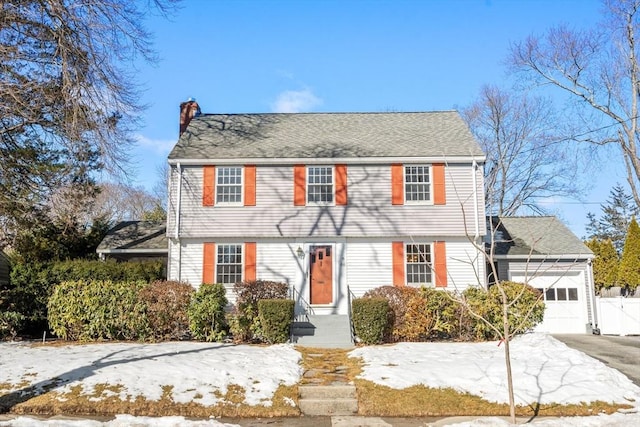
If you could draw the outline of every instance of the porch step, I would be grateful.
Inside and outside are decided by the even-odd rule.
[[[292,326],[292,342],[301,345],[309,347],[330,348],[349,348],[353,347],[351,335],[351,328],[348,315],[311,315],[308,322],[294,322]]]
[[[358,404],[355,385],[340,385],[320,386],[310,385],[308,386],[299,386],[299,406],[302,413],[309,416],[331,416],[335,415],[344,416],[357,414],[358,410]]]

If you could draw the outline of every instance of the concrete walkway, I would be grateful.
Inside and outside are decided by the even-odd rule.
[[[640,336],[620,336],[598,335],[553,335],[553,337],[561,341],[570,347],[583,352],[592,357],[621,372],[637,385],[640,386]]]

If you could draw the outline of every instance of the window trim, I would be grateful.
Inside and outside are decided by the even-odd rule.
[[[431,288],[435,288],[435,265],[434,242],[404,242],[404,256],[405,282],[407,286],[414,287],[418,287],[423,286]],[[408,259],[410,246],[417,246],[419,245],[425,245],[428,249],[427,259],[424,264],[426,265],[427,269],[426,273],[428,276],[429,282],[409,282],[409,265],[422,265],[422,263],[409,263]]]
[[[215,248],[214,261],[214,275],[215,283],[220,283],[224,285],[233,285],[238,282],[226,282],[219,280],[219,269],[221,265],[240,265],[240,281],[244,281],[245,271],[245,253],[246,251],[244,243],[217,243]],[[219,263],[218,258],[221,249],[226,246],[235,246],[240,248],[240,263],[238,264],[224,263]]]
[[[403,178],[402,182],[404,205],[434,205],[434,187],[433,164],[423,163],[425,164],[403,164],[402,167]],[[429,185],[429,198],[426,200],[409,200],[407,194],[407,169],[412,167],[424,167],[428,168]]]
[[[244,166],[236,166],[230,165],[228,166],[216,166],[215,169],[214,196],[215,205],[220,206],[244,206],[245,198],[245,173]],[[232,202],[228,201],[218,201],[219,189],[220,186],[224,186],[233,187],[229,184],[219,184],[218,181],[222,176],[221,171],[224,169],[240,169],[240,184],[235,184],[232,186],[239,186],[240,190],[239,192],[240,196],[240,200]]]
[[[335,165],[306,165],[305,170],[305,206],[336,206],[336,176]],[[310,188],[311,185],[317,186],[328,185],[326,184],[310,184],[309,180],[311,176],[310,171],[312,169],[319,169],[321,168],[329,168],[331,171],[331,189],[330,194],[332,199],[330,202],[326,201],[310,201],[309,198],[311,193]]]

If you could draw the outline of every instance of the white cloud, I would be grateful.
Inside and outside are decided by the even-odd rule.
[[[313,94],[313,92],[309,89],[305,89],[298,91],[291,90],[280,93],[274,103],[272,103],[272,111],[279,113],[294,113],[310,111],[315,107],[322,104],[322,100]]]
[[[156,153],[161,155],[167,156],[177,141],[175,140],[168,140],[152,139],[140,134],[135,135],[138,147],[143,150],[147,150],[150,149]]]

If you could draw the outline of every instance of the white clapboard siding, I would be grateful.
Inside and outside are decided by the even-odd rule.
[[[293,207],[293,166],[257,166],[256,206],[202,206],[202,168],[194,166],[184,167],[182,177],[180,231],[181,236],[195,238],[204,236],[233,237],[241,233],[246,236],[259,237],[339,236],[350,237],[366,236],[371,237],[391,237],[399,235],[433,235],[462,236],[475,234],[475,225],[479,223],[481,235],[484,231],[484,204],[482,200],[482,177],[480,171],[475,171],[478,191],[473,193],[472,165],[453,164],[446,167],[447,204],[443,206],[425,205],[391,206],[390,165],[349,165],[348,170],[348,194],[349,202],[347,206],[313,206]],[[474,195],[477,201],[478,217],[474,218]],[[177,174],[172,174],[173,179],[177,180]],[[172,193],[178,190],[172,185]]]
[[[351,291],[356,297],[360,297],[369,290],[381,286],[393,284],[393,276],[391,242],[349,241],[347,244],[347,283]]]
[[[461,292],[470,286],[485,286],[486,278],[486,263],[484,255],[478,251],[470,241],[447,241],[446,245],[448,281],[447,290]]]

